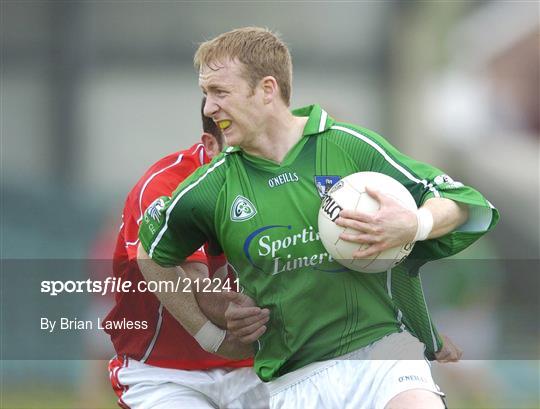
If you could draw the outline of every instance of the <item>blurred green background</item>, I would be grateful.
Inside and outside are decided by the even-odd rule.
[[[1,259],[12,259],[81,259],[110,257],[125,195],[144,170],[160,157],[195,143],[200,135],[199,107],[201,95],[191,60],[198,43],[232,28],[249,25],[265,26],[280,33],[290,47],[294,64],[293,107],[318,102],[334,117],[378,131],[403,152],[443,169],[453,177],[478,188],[501,211],[502,219],[495,231],[456,261],[429,266],[422,274],[433,316],[441,331],[451,336],[465,350],[465,361],[455,365],[434,365],[434,373],[452,408],[536,408],[539,404],[539,334],[538,313],[540,101],[539,64],[539,3],[518,1],[234,2],[24,1],[1,0]],[[106,360],[112,353],[105,335],[81,335],[65,349],[80,351],[81,359],[21,360],[28,341],[9,351],[2,347],[0,404],[1,408],[114,408],[115,398],[107,381],[106,362],[81,358],[98,356]],[[3,277],[2,301],[7,293],[20,294],[20,304],[8,318],[0,308],[1,341],[28,338],[23,321],[30,310],[39,310],[38,287],[8,288]],[[86,298],[79,301],[90,314],[106,314],[108,301]],[[85,278],[89,271],[73,269],[73,278]],[[65,306],[51,303],[50,313],[60,313]]]

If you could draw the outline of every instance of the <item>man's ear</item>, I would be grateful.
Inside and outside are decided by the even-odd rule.
[[[216,138],[211,134],[210,133],[204,132],[201,136],[201,141],[204,147],[209,158],[213,158],[214,157],[220,153],[220,150],[219,145]]]
[[[273,76],[266,76],[261,80],[261,84],[264,94],[263,96],[265,104],[272,102],[279,94],[279,87],[276,80]]]

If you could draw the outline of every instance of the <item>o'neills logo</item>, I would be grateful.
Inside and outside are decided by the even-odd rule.
[[[333,198],[329,195],[326,195],[323,199],[322,204],[321,206],[323,211],[327,214],[331,221],[333,221],[333,222],[338,218],[339,214],[343,208],[337,204]]]
[[[285,184],[291,182],[295,182],[299,181],[299,178],[296,172],[286,172],[274,177],[273,177],[268,180],[268,184],[270,188],[271,188]]]

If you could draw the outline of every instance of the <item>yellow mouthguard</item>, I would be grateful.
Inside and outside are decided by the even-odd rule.
[[[218,123],[220,129],[222,129],[222,130],[230,126],[231,125],[231,121],[229,120],[223,120]]]

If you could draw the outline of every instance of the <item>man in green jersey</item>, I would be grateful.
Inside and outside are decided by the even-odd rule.
[[[229,330],[240,337],[261,325],[270,310],[270,318],[256,344],[255,369],[261,379],[268,382],[271,407],[437,408],[444,407],[423,356],[440,350],[441,342],[430,321],[417,272],[421,263],[460,252],[497,223],[498,213],[477,191],[451,179],[440,170],[403,155],[376,133],[357,126],[335,122],[319,104],[289,111],[293,67],[287,47],[269,30],[249,27],[225,33],[200,45],[194,61],[199,73],[199,84],[207,98],[204,113],[219,125],[229,148],[182,183],[158,213],[146,214],[141,225],[139,256],[142,271],[147,279],[167,274],[205,241],[210,242],[210,252],[224,251],[244,290],[259,307],[235,308],[234,301],[227,312]],[[358,229],[358,234],[341,236],[349,241],[371,245],[354,256],[362,257],[415,240],[415,248],[403,266],[378,274],[364,274],[343,269],[328,254],[318,238],[317,213],[325,190],[344,176],[358,171],[382,172],[400,181],[412,194],[420,208],[418,212],[407,211],[398,202],[370,188],[370,194],[382,204],[374,216],[343,210],[336,223]],[[216,350],[223,335],[195,310],[191,319],[183,325],[202,343]]]

